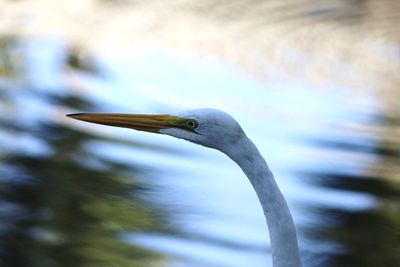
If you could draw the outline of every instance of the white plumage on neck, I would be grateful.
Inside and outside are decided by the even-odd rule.
[[[244,136],[229,150],[225,152],[229,157],[239,165],[250,181],[258,197],[264,212],[268,227],[271,242],[273,265],[275,267],[301,267],[302,265],[300,260],[295,226],[286,202],[276,183],[275,179],[266,162],[250,139]]]

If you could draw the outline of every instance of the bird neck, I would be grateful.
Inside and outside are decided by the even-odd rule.
[[[235,146],[226,153],[229,157],[239,165],[250,181],[253,187],[256,192],[264,212],[268,227],[271,242],[273,267],[301,267],[302,265],[300,260],[295,226],[286,202],[278,187],[273,175],[264,159],[254,144],[247,137],[243,137]]]

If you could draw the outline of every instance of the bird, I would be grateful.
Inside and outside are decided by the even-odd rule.
[[[206,108],[185,111],[175,114],[129,114],[107,113],[82,113],[68,114],[67,117],[87,122],[112,126],[128,128],[136,130],[167,135],[220,151],[237,163],[249,180],[257,195],[265,216],[271,242],[272,262],[273,267],[302,267],[300,256],[296,228],[286,201],[277,184],[275,178],[265,160],[255,145],[246,135],[239,123],[231,115],[216,109]]]

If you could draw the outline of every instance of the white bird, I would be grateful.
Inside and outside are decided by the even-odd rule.
[[[213,109],[199,109],[186,111],[177,115],[112,114],[108,113],[82,113],[66,115],[75,119],[100,124],[129,128],[142,131],[164,134],[179,138],[207,147],[216,149],[224,153],[239,165],[250,181],[257,195],[263,209],[267,224],[271,241],[273,267],[302,267],[299,253],[295,226],[286,202],[266,162],[252,141],[247,137],[239,124],[227,113]]]

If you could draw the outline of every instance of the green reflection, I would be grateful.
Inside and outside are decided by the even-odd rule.
[[[133,166],[103,158],[100,154],[85,149],[85,143],[94,141],[117,142],[112,139],[90,134],[58,123],[49,117],[25,119],[24,115],[29,109],[21,110],[17,103],[21,96],[26,104],[31,100],[39,101],[54,110],[61,108],[83,108],[88,111],[94,108],[94,104],[73,95],[61,96],[37,91],[32,88],[26,88],[15,95],[11,87],[1,89],[0,103],[8,105],[0,117],[0,134],[9,137],[0,139],[0,218],[0,267],[29,266],[97,266],[149,266],[156,263],[164,265],[167,260],[166,256],[147,249],[125,243],[119,237],[122,231],[142,232],[172,232],[169,223],[168,214],[154,203],[144,200],[144,196],[151,190],[151,186],[136,179],[137,175],[142,172],[140,166]],[[29,149],[30,143],[40,143],[38,148]],[[15,77],[24,78],[22,73],[11,73]],[[21,137],[30,141],[20,143],[17,139]],[[123,145],[137,145],[127,142]],[[8,53],[2,49],[0,53]],[[26,142],[27,149],[23,149]]]
[[[0,77],[6,77],[11,78],[15,75],[21,72],[20,65],[18,61],[18,54],[14,51],[18,44],[17,39],[17,38],[11,35],[2,35],[4,36],[0,36]]]
[[[370,267],[393,267],[400,266],[400,184],[396,177],[387,176],[383,171],[379,176],[376,170],[389,170],[394,168],[394,163],[400,164],[400,147],[398,143],[372,141],[362,144],[346,140],[338,140],[320,139],[314,143],[329,153],[330,149],[335,149],[344,152],[363,153],[373,155],[376,159],[373,164],[363,166],[362,174],[354,174],[346,171],[346,167],[338,168],[336,172],[323,170],[306,173],[304,177],[309,179],[312,184],[328,189],[359,193],[370,196],[377,203],[372,206],[361,210],[344,208],[332,206],[320,206],[307,204],[310,214],[317,216],[319,222],[306,230],[306,235],[313,241],[335,244],[336,249],[330,249],[313,256],[308,265],[313,266],[313,260],[320,262],[318,266],[349,267],[359,266]],[[384,141],[386,136],[377,136]],[[393,130],[397,127],[393,124]]]

